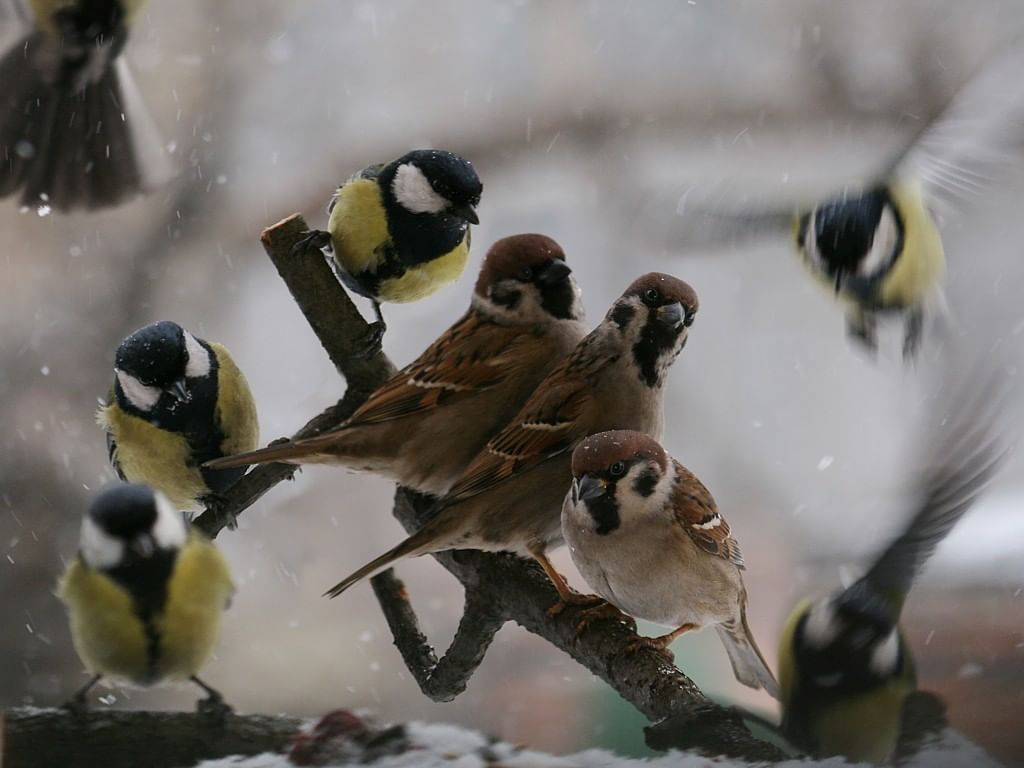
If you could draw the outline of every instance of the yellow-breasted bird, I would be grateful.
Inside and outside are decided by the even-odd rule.
[[[347,288],[372,301],[377,318],[366,338],[366,350],[376,350],[386,328],[379,305],[388,302],[404,303],[418,300],[457,280],[466,266],[470,244],[469,225],[479,223],[475,208],[479,203],[483,187],[471,163],[458,155],[440,149],[413,150],[391,162],[368,166],[352,176],[336,190],[329,205],[328,231],[311,230],[296,248],[317,247],[330,253],[336,273]]]
[[[161,184],[170,175],[160,138],[141,100],[122,53],[131,28],[145,0],[28,0],[32,21],[10,9],[0,8],[0,20],[17,25],[22,31],[0,59],[0,198],[21,191],[22,204],[64,210],[79,208],[92,209],[115,205]]]
[[[245,467],[212,471],[201,466],[205,461],[256,448],[258,444],[257,410],[247,381],[223,345],[200,340],[174,322],[162,321],[143,327],[124,339],[116,351],[113,387],[106,403],[97,413],[97,421],[106,431],[111,463],[122,479],[149,484],[166,495],[176,509],[195,513],[212,504],[245,473]]]
[[[720,206],[711,211],[696,202],[679,237],[690,246],[703,245],[741,235],[790,236],[804,265],[845,307],[848,334],[872,351],[876,348],[876,326],[879,316],[897,314],[904,319],[903,359],[912,359],[920,346],[927,312],[945,307],[942,285],[947,260],[939,224],[963,209],[966,199],[979,192],[1005,167],[1019,162],[1024,141],[1024,92],[1017,81],[1024,66],[1024,45],[1017,43],[989,62],[978,74],[968,80],[936,117],[925,123],[890,161],[858,182],[828,195],[826,199],[731,213]]]
[[[780,643],[778,677],[782,693],[782,734],[796,747],[816,757],[841,755],[854,762],[889,760],[901,738],[906,708],[917,686],[912,654],[899,627],[901,609],[915,579],[938,545],[983,492],[1006,458],[1007,446],[1004,436],[1005,400],[993,387],[994,382],[973,378],[961,392],[949,421],[927,446],[930,453],[927,468],[918,485],[918,499],[908,523],[859,580],[826,598],[800,603],[786,622]]]
[[[227,564],[213,544],[188,526],[182,514],[161,494],[142,484],[118,484],[107,488],[94,499],[82,521],[79,554],[70,562],[59,582],[57,594],[67,608],[74,646],[93,677],[73,695],[67,706],[80,711],[86,707],[86,693],[104,676],[147,687],[166,680],[192,680],[208,694],[199,709],[215,713],[230,711],[220,695],[196,676],[211,654],[219,633],[220,621],[234,590]]]

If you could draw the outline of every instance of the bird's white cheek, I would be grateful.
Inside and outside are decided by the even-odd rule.
[[[884,677],[889,675],[895,670],[898,659],[898,635],[895,629],[886,637],[886,639],[876,647],[872,653],[870,662],[872,670],[877,674]]]
[[[121,562],[124,554],[124,543],[104,532],[90,517],[86,516],[83,520],[80,537],[80,549],[82,557],[91,568],[102,569],[114,567]]]
[[[880,220],[875,232],[871,248],[867,255],[857,269],[859,276],[869,277],[883,271],[889,264],[896,248],[899,236],[898,225],[890,207],[886,205],[882,212]]]
[[[201,378],[206,376],[210,373],[211,367],[210,353],[189,333],[185,331],[184,336],[188,362],[186,366],[185,375],[189,378]]]
[[[183,513],[175,509],[168,499],[161,492],[155,492],[157,519],[152,530],[153,539],[158,547],[162,549],[179,549],[184,545],[187,538],[187,529],[184,519]]]
[[[160,399],[161,392],[159,388],[148,386],[126,372],[117,370],[116,375],[121,388],[129,402],[136,408],[142,411],[150,411]]]
[[[825,647],[835,639],[839,630],[835,617],[834,609],[829,601],[823,601],[814,605],[811,609],[805,624],[805,636],[809,644],[817,648]]]
[[[418,167],[409,162],[398,167],[392,185],[392,191],[395,198],[405,209],[413,213],[439,213],[450,206],[450,202],[434,190],[427,179]]]

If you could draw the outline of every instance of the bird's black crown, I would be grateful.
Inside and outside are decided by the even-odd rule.
[[[429,149],[411,151],[396,161],[396,167],[410,162],[420,169],[435,191],[456,206],[468,205],[474,207],[479,204],[482,193],[482,184],[472,164],[460,155],[444,150]]]
[[[183,376],[188,360],[183,327],[171,321],[160,321],[139,329],[123,340],[116,353],[115,364],[117,368],[129,374],[148,386],[165,388]]]
[[[93,501],[88,509],[88,514],[102,530],[111,536],[124,541],[131,541],[138,536],[151,530],[157,519],[156,497],[152,489],[144,484],[120,484],[102,491]]]

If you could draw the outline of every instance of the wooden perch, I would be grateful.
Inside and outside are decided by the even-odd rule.
[[[65,710],[19,708],[3,711],[0,762],[4,768],[75,768],[79,766],[174,768],[193,765],[202,760],[238,755],[254,755],[266,752],[281,752],[288,749],[303,725],[303,720],[284,716],[230,715],[222,721],[188,712],[93,711],[79,717]]]

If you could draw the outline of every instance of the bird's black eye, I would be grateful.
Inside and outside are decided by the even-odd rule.
[[[684,324],[685,327],[691,327],[695,319],[696,312],[694,310],[687,308],[685,313]]]
[[[519,272],[519,276],[520,280],[525,281],[529,281],[533,279],[534,273],[533,268],[529,266],[522,267]]]
[[[644,292],[643,296],[644,302],[650,305],[655,305],[659,303],[661,298],[660,292],[654,288],[649,288]]]
[[[620,477],[625,474],[626,468],[625,464],[621,461],[616,461],[609,469],[609,474],[613,477]]]

